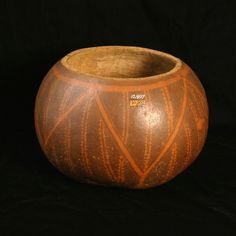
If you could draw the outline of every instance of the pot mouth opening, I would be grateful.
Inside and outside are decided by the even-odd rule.
[[[158,77],[169,74],[173,73],[179,68],[181,64],[181,60],[169,54],[155,50],[140,47],[126,46],[101,46],[97,47],[93,47],[80,49],[72,52],[65,56],[61,61],[64,66],[70,70],[74,71],[80,74],[83,74],[94,77],[98,77],[106,79],[138,79],[154,77]]]

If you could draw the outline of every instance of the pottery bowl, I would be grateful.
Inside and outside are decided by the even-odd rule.
[[[70,53],[56,63],[45,76],[37,95],[35,109],[35,123],[36,131],[41,147],[51,163],[64,174],[81,182],[109,186],[116,186],[132,188],[148,188],[160,185],[172,179],[188,167],[196,158],[202,149],[206,138],[208,125],[208,107],[205,92],[198,78],[188,65],[174,56],[158,51],[139,47],[121,46],[104,46],[77,50]]]

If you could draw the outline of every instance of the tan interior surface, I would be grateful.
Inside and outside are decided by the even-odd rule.
[[[155,51],[142,49],[133,47],[96,47],[94,48],[90,48],[79,50],[69,56],[66,62],[68,66],[77,71],[82,73],[89,74],[106,77],[123,78],[138,78],[151,76],[158,75],[165,73],[169,71],[175,67],[176,63],[171,57],[165,56],[161,53],[155,53]]]

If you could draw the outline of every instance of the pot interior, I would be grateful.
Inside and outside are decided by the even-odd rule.
[[[73,70],[77,71],[81,73],[104,77],[123,78],[140,78],[158,75],[169,72],[171,70],[176,66],[176,60],[174,60],[172,56],[158,51],[142,48],[137,47],[115,46],[110,46],[106,47],[97,47],[81,49],[76,51],[69,56],[66,61],[67,65]]]

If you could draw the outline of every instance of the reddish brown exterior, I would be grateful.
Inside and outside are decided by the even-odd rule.
[[[51,163],[62,172],[71,177],[83,182],[114,186],[120,186],[132,188],[150,188],[164,183],[173,178],[189,166],[195,159],[203,147],[207,133],[208,121],[208,109],[206,97],[202,86],[196,76],[188,66],[182,62],[180,68],[173,73],[158,78],[152,77],[141,80],[124,79],[120,80],[110,80],[78,73],[67,69],[60,60],[48,73],[42,83],[37,96],[35,110],[35,123],[37,135],[41,146]],[[130,97],[134,94],[145,94],[145,102],[144,106],[132,106]]]

